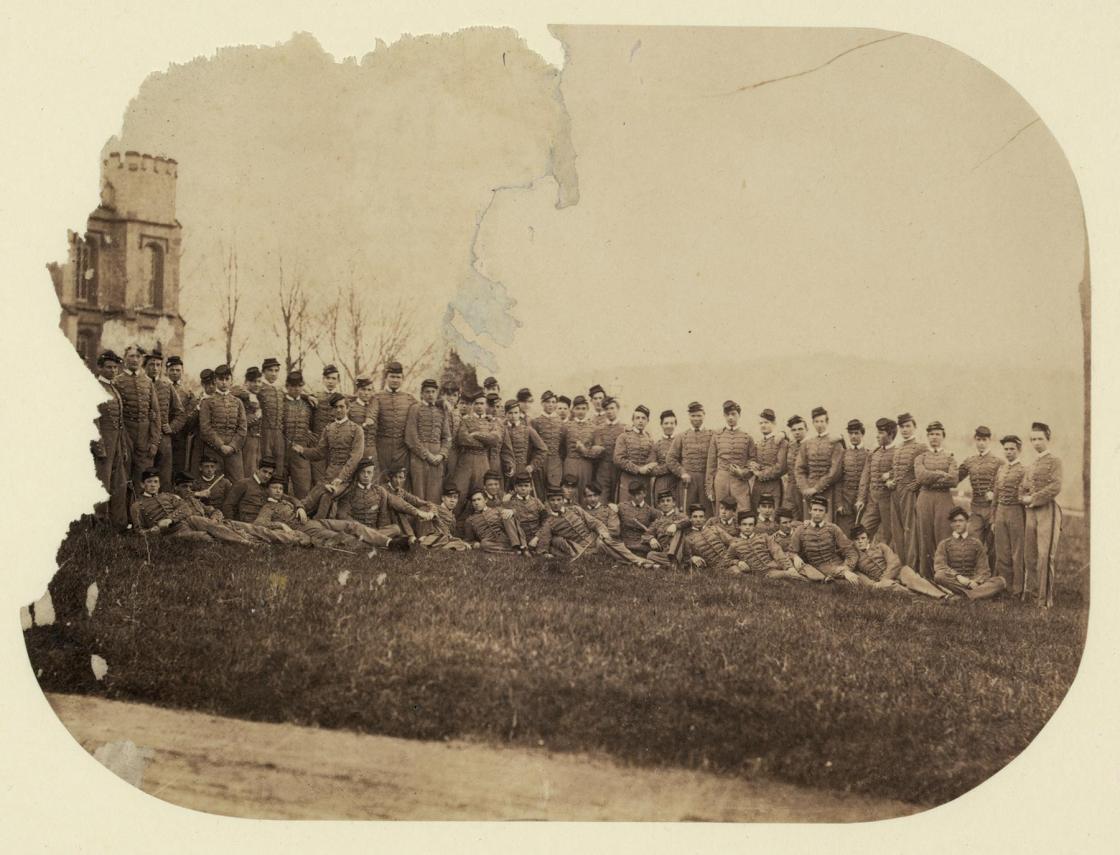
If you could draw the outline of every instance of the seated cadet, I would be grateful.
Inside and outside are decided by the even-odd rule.
[[[755,511],[738,511],[739,532],[727,549],[735,562],[733,569],[735,573],[747,572],[757,574],[765,574],[767,578],[788,578],[809,581],[794,569],[792,562],[773,537],[757,528],[757,515]]]
[[[487,506],[491,508],[501,508],[508,497],[508,494],[503,493],[503,480],[501,475],[494,471],[487,471],[483,477],[482,488],[486,498]]]
[[[199,477],[193,480],[191,484],[191,495],[206,506],[218,509],[223,507],[225,498],[232,484],[228,477],[219,471],[220,463],[208,453],[203,456],[199,469]]]
[[[673,490],[663,490],[657,496],[659,516],[650,527],[648,540],[649,550],[646,557],[660,565],[665,565],[680,561],[682,553],[684,524],[688,522],[688,515],[676,508]]]
[[[308,519],[298,513],[302,508],[301,501],[285,494],[286,478],[274,475],[268,483],[268,496],[255,521],[255,525],[277,534],[295,537],[297,544],[353,552],[363,549],[363,541],[354,535],[330,530],[322,522]]]
[[[252,524],[226,519],[220,507],[214,507],[204,504],[202,500],[195,496],[193,488],[195,481],[188,473],[179,472],[173,478],[174,487],[172,491],[186,502],[194,514],[205,517],[214,522],[218,523],[240,535],[243,541],[261,544],[278,543],[287,543],[287,539],[274,537],[271,533]]]
[[[441,504],[435,508],[435,516],[431,522],[433,529],[430,533],[419,538],[420,545],[432,549],[444,549],[460,551],[471,549],[467,542],[461,539],[461,529],[455,512],[459,504],[460,494],[454,483],[449,482],[443,487]]]
[[[924,595],[938,600],[957,600],[956,596],[942,589],[903,564],[894,551],[885,543],[872,543],[867,530],[860,524],[853,528],[851,533],[857,552],[856,574],[861,584],[875,588],[907,593],[911,592]]]
[[[390,494],[396,496],[412,507],[430,514],[434,517],[435,505],[406,490],[405,485],[409,476],[409,471],[404,465],[394,465],[388,471],[388,477],[385,487]],[[407,513],[397,513],[397,522],[410,544],[415,544],[419,534],[426,533],[427,525],[431,518],[420,518]]]
[[[771,535],[775,541],[790,560],[793,567],[797,574],[806,580],[815,582],[824,581],[826,577],[810,565],[805,563],[799,554],[790,550],[794,534],[805,524],[794,519],[795,509],[788,507],[778,508],[777,515],[776,529]]]
[[[469,511],[463,523],[463,539],[471,544],[471,548],[496,553],[515,553],[524,556],[528,555],[528,543],[515,518],[512,509],[490,507],[488,495],[483,489],[476,489],[469,495]]]
[[[353,535],[375,548],[386,547],[392,550],[406,551],[410,545],[409,537],[404,535],[399,521],[406,515],[425,520],[434,519],[434,513],[417,508],[377,483],[377,461],[370,457],[358,461],[352,481],[338,496],[331,516],[319,520],[329,530]]]
[[[620,541],[611,534],[604,523],[591,514],[588,510],[575,505],[565,503],[562,491],[551,489],[548,498],[548,513],[535,538],[528,544],[550,556],[556,553],[570,555],[572,561],[586,553],[597,553],[644,568],[652,568],[656,566],[653,562],[633,553]]]
[[[764,534],[773,535],[780,529],[776,518],[775,501],[773,497],[768,494],[764,494],[759,498],[757,512],[756,529]]]
[[[620,538],[625,546],[638,555],[646,555],[651,548],[649,542],[651,538],[650,528],[661,514],[646,501],[648,486],[635,478],[628,483],[628,498],[619,505],[618,513],[620,524]]]
[[[332,505],[351,478],[355,467],[365,451],[364,429],[349,419],[349,398],[335,391],[323,402],[319,402],[319,407],[328,406],[335,420],[325,425],[316,447],[308,448],[293,442],[290,447],[293,453],[309,461],[323,461],[323,476],[312,488],[303,500],[305,507],[311,508],[316,519],[330,516]]]
[[[987,599],[998,595],[1006,589],[1006,581],[1001,577],[993,577],[990,572],[987,551],[981,540],[968,533],[969,514],[963,508],[955,507],[948,514],[952,533],[937,545],[934,556],[934,581],[937,585],[974,600]]]
[[[560,486],[566,504],[579,504],[578,485],[578,478],[574,474],[563,475]]]
[[[718,502],[718,516],[714,516],[705,522],[705,526],[720,526],[732,537],[737,537],[739,533],[739,524],[737,518],[737,510],[738,504],[736,500],[728,496]]]
[[[694,504],[689,507],[689,518],[687,523],[683,523],[683,561],[690,570],[707,568],[716,571],[730,571],[734,565],[734,560],[728,551],[732,538],[722,525],[706,526],[706,514],[702,505]]]
[[[860,581],[853,571],[857,561],[856,549],[839,527],[827,520],[829,505],[827,498],[820,494],[815,494],[808,499],[810,519],[793,532],[788,552],[799,555],[804,563],[830,579],[843,578],[854,585]]]
[[[616,538],[620,537],[621,527],[618,511],[618,505],[611,503],[605,505],[602,501],[603,489],[595,482],[591,482],[586,485],[584,492],[584,508],[595,518],[604,524],[612,537]]]
[[[513,475],[513,495],[506,498],[501,507],[511,509],[526,538],[530,540],[534,537],[547,513],[545,506],[536,496],[532,495],[533,487],[532,476],[530,472],[521,472]]]
[[[134,531],[143,534],[157,534],[179,538],[202,541],[217,540],[243,544],[247,542],[245,537],[220,523],[196,512],[196,508],[177,494],[159,492],[160,484],[159,472],[155,469],[145,469],[141,474],[141,495],[132,503],[130,514]]]
[[[275,462],[270,458],[262,458],[257,465],[256,472],[235,482],[225,494],[221,508],[226,519],[249,523],[254,522],[267,497],[267,485],[275,473]]]

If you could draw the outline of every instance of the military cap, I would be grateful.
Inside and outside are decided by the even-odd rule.
[[[276,469],[276,463],[274,459],[269,457],[263,457],[259,460],[257,468],[265,468]]]
[[[618,405],[617,399],[611,396],[605,396],[602,402],[602,406],[605,410],[605,408],[610,405]]]
[[[517,402],[533,402],[533,397],[529,388],[522,388],[517,391],[516,398]]]
[[[749,510],[744,510],[738,512],[736,516],[737,521],[741,522],[745,519],[757,519],[757,515],[755,511]]]
[[[776,516],[779,520],[783,519],[787,519],[792,520],[794,515],[792,509],[788,507],[782,507],[778,509]]]
[[[570,407],[573,405],[573,400],[567,396],[563,395],[558,395],[556,399],[558,403],[562,403]]]
[[[337,375],[339,374],[337,367],[333,364],[329,364],[323,367],[322,376]]]
[[[577,476],[571,474],[567,474],[562,477],[561,484],[573,487],[578,485],[578,480]]]
[[[949,511],[947,516],[950,521],[954,520],[958,518],[963,518],[967,520],[969,516],[968,512],[959,506],[955,506]]]
[[[974,438],[987,438],[989,439],[993,436],[990,428],[984,425],[979,425],[974,432]]]
[[[645,492],[648,486],[641,481],[636,479],[630,482],[628,488],[628,493],[636,495]]]
[[[588,396],[591,397],[598,393],[606,394],[604,389],[600,384],[595,384],[589,388],[588,392]]]
[[[827,508],[829,503],[828,500],[824,495],[816,494],[809,499],[809,506],[818,506]]]
[[[367,388],[373,386],[373,380],[367,375],[361,375],[355,379],[355,387],[358,389]]]
[[[863,525],[855,525],[850,532],[849,537],[852,541],[856,540],[860,536],[868,533],[866,529]]]
[[[454,483],[448,483],[443,487],[442,494],[444,496],[459,496],[459,491]]]
[[[865,428],[862,422],[858,419],[852,419],[847,423],[846,430],[849,432],[858,432],[863,433],[865,432]]]
[[[173,484],[176,485],[189,484],[193,482],[192,476],[188,473],[182,471],[174,472],[173,479]]]
[[[598,483],[593,481],[586,484],[584,488],[586,492],[589,492],[595,495],[600,495],[602,492],[602,488]]]
[[[704,512],[705,510],[703,506],[699,504],[692,504],[688,506],[688,511],[689,515],[698,511]]]
[[[479,400],[487,400],[487,395],[483,390],[478,390],[469,396],[472,403],[476,402]]]
[[[488,404],[497,404],[501,399],[499,394],[495,392],[490,392],[485,395]]]
[[[498,473],[493,471],[488,471],[484,473],[482,480],[484,483],[487,481],[495,480],[500,482],[502,480],[502,476]]]
[[[674,498],[673,492],[670,490],[663,490],[658,492],[656,497],[658,501],[667,498],[671,499]]]
[[[926,432],[928,433],[938,431],[945,433],[945,429],[943,425],[940,421],[934,420],[927,425]]]
[[[486,493],[482,488],[478,487],[472,487],[468,494],[468,499],[471,500],[476,496],[480,495],[486,498]]]
[[[1001,445],[1012,443],[1021,449],[1022,445],[1022,440],[1016,435],[1005,435],[1000,441]]]
[[[817,406],[812,409],[811,414],[811,418],[815,419],[815,418],[823,416],[827,417],[828,413],[826,409],[821,406]]]
[[[571,406],[574,407],[582,405],[587,405],[588,401],[586,397],[582,395],[576,395],[571,402]]]
[[[377,467],[377,461],[372,457],[362,457],[356,465],[354,472],[356,473],[368,467]]]
[[[167,358],[165,362],[166,367],[180,366],[184,365],[181,357],[177,355],[172,355]]]
[[[552,498],[562,498],[564,495],[563,490],[557,487],[551,487],[551,486],[547,488],[547,497],[551,499]]]
[[[726,400],[723,404],[723,412],[726,414],[733,411],[741,413],[741,408],[739,404],[733,400]]]
[[[97,363],[99,365],[110,363],[121,364],[122,362],[121,358],[112,350],[105,350],[98,356]]]
[[[261,366],[262,370],[266,370],[270,368],[276,367],[280,367],[280,362],[274,357],[266,357],[262,362]]]
[[[395,464],[391,464],[386,470],[386,474],[391,477],[392,477],[405,472],[407,468],[405,464],[397,463]]]
[[[427,378],[422,381],[421,386],[421,390],[429,388],[438,390],[439,386],[436,380],[429,378]]]
[[[905,412],[896,417],[897,425],[900,427],[909,422],[916,425],[916,420],[909,412]]]
[[[541,395],[541,403],[545,402],[549,400],[555,400],[558,396],[550,390],[545,390]]]
[[[274,475],[268,480],[267,484],[268,486],[277,485],[281,485],[282,487],[286,487],[286,479],[279,475]]]
[[[513,482],[516,484],[531,483],[532,480],[531,475],[527,472],[521,472],[516,474],[513,478]]]
[[[798,424],[804,424],[804,419],[799,415],[792,415],[787,421],[787,427],[791,428]]]
[[[201,371],[199,376],[202,383],[207,383],[212,382],[215,376],[215,372],[211,369],[207,368]]]
[[[333,407],[339,403],[347,400],[347,397],[343,393],[335,392],[328,397],[327,402],[328,406]]]
[[[730,497],[726,497],[721,499],[719,504],[725,508],[733,509],[737,507],[737,501]]]
[[[286,380],[286,385],[291,386],[300,386],[304,385],[304,380],[302,372],[298,370],[288,373]]]
[[[670,409],[667,409],[660,412],[659,421],[662,422],[667,418],[676,418],[676,415],[674,411]]]
[[[223,364],[216,367],[213,373],[215,378],[228,377],[232,377],[232,371],[229,365]]]
[[[776,422],[776,417],[775,413],[772,409],[766,408],[760,414],[760,418],[772,423]]]
[[[246,381],[252,381],[261,378],[262,374],[261,370],[257,366],[252,366],[246,370],[245,375]]]
[[[459,385],[453,380],[448,380],[441,385],[441,392],[445,394],[451,394],[459,392]]]
[[[1032,422],[1031,431],[1043,432],[1049,440],[1051,432],[1049,425],[1039,421]]]
[[[212,463],[217,464],[220,462],[217,456],[212,453],[208,452],[203,455],[201,459],[201,463]]]
[[[688,405],[688,413],[703,412],[705,407],[700,403],[695,401]]]
[[[163,357],[161,351],[155,350],[144,355],[143,360],[143,364],[146,365],[151,361],[162,361]]]
[[[504,408],[505,412],[509,413],[519,409],[519,404],[517,400],[513,399],[509,399],[504,403]]]
[[[499,384],[496,378],[492,376],[488,376],[483,383],[483,387],[486,388],[498,386]]]
[[[877,430],[880,430],[889,432],[895,429],[897,425],[895,421],[885,417],[878,418],[875,423]]]
[[[385,366],[384,370],[386,374],[403,374],[403,369],[402,364],[398,361],[390,361]]]
[[[641,413],[648,418],[650,414],[650,409],[643,404],[639,404],[634,411],[636,413]]]
[[[772,496],[768,495],[764,495],[759,498],[758,503],[758,507],[774,507],[774,500]]]
[[[141,474],[141,480],[146,480],[153,477],[159,477],[159,470],[154,468],[149,468],[143,470]]]

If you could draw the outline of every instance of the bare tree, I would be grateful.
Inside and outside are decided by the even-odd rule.
[[[307,291],[305,290],[302,272],[297,269],[290,278],[286,278],[282,255],[278,267],[278,299],[276,306],[279,321],[273,325],[273,332],[283,339],[285,348],[285,371],[289,372],[302,368],[304,356],[316,349],[323,332],[322,326],[314,316]]]
[[[237,362],[247,343],[247,337],[243,335],[238,337],[237,327],[241,298],[236,241],[227,249],[219,242],[221,257],[225,259],[223,267],[223,279],[217,289],[222,314],[220,328],[224,339],[226,364],[235,369]]]

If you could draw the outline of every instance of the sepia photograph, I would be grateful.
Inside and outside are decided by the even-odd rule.
[[[206,54],[149,67],[102,145],[77,153],[88,179],[73,192],[86,218],[52,223],[58,251],[27,286],[56,297],[58,324],[35,332],[65,345],[68,375],[96,404],[67,430],[88,448],[80,474],[99,489],[58,542],[54,578],[18,615],[29,670],[57,719],[92,760],[151,798],[204,813],[252,819],[864,823],[922,814],[980,787],[1030,747],[1070,691],[1086,645],[1090,598],[1091,256],[1082,191],[1060,139],[1000,71],[921,33],[872,28],[551,24],[549,57],[511,26],[368,37],[364,53],[335,55],[308,29],[269,43],[213,43]]]

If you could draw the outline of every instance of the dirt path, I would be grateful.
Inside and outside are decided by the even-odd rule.
[[[74,695],[47,695],[56,714],[86,750],[152,795],[189,808],[233,816],[300,819],[476,819],[798,821],[853,821],[885,818],[914,812],[919,809],[903,803],[805,789],[764,781],[753,782],[688,771],[625,768],[601,758],[457,742],[431,743],[278,724],[257,723]]]

